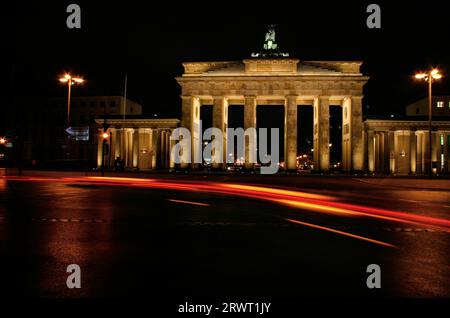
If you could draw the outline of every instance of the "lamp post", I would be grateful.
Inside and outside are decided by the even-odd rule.
[[[428,72],[424,72],[418,73],[415,76],[416,79],[421,80],[428,82],[428,110],[429,132],[429,175],[431,179],[433,175],[432,147],[432,104],[433,106],[432,97],[432,84],[434,80],[438,80],[442,78],[442,74],[440,74],[438,69],[433,69]]]
[[[104,176],[105,168],[105,151],[107,139],[109,138],[109,135],[105,130],[102,135],[103,140],[102,149],[102,159],[101,170],[101,174],[102,178]]]
[[[83,84],[84,80],[83,78],[79,77],[74,77],[69,74],[66,73],[66,74],[58,80],[62,83],[67,83],[68,89],[67,109],[67,128],[71,127],[70,126],[70,111],[71,93],[71,89],[72,85],[79,84]]]

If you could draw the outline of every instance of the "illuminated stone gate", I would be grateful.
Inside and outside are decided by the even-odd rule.
[[[342,134],[342,164],[345,171],[364,171],[364,137],[362,111],[363,88],[369,78],[360,73],[361,61],[302,61],[298,59],[282,57],[272,58],[261,58],[257,57],[233,62],[203,62],[183,63],[184,69],[182,76],[176,78],[182,89],[182,111],[181,126],[187,128],[192,132],[200,120],[200,106],[205,105],[213,105],[213,126],[225,131],[227,127],[229,105],[244,105],[244,129],[257,126],[256,119],[257,105],[284,105],[285,123],[284,142],[286,169],[296,170],[297,148],[297,119],[298,105],[313,105],[314,166],[316,170],[328,171],[330,163],[330,105],[340,105],[343,111]],[[192,141],[192,150],[197,149],[200,136],[194,134]],[[226,162],[226,140],[224,140],[223,162]],[[246,160],[248,160],[248,141],[246,141]]]

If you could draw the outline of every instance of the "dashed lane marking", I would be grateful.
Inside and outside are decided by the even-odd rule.
[[[62,223],[108,223],[112,222],[112,220],[102,219],[81,219],[61,218],[32,218],[31,220],[34,222],[43,222]]]
[[[187,227],[196,226],[215,226],[219,227],[236,226],[253,227],[251,226],[268,227],[293,228],[299,228],[293,224],[281,222],[244,222],[210,221],[186,221],[174,223],[175,226]],[[121,220],[109,219],[87,219],[65,218],[43,218],[31,218],[32,222],[66,223],[95,223],[99,224],[112,223],[121,223]],[[443,230],[435,228],[423,228],[401,227],[378,227],[374,228],[368,228],[368,229],[388,231],[389,232],[428,232],[432,233],[447,232]],[[353,228],[352,227],[346,226],[336,226],[332,228],[350,230]],[[0,215],[0,223],[4,223],[8,217],[4,215]],[[123,224],[128,221],[123,220]]]

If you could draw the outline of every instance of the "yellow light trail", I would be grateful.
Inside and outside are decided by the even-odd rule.
[[[376,240],[361,236],[342,231],[337,230],[330,228],[309,223],[303,222],[297,220],[291,219],[284,219],[287,221],[292,223],[301,225],[330,232],[357,239],[384,246],[392,248],[399,248],[396,246],[391,244]]]
[[[286,190],[277,188],[264,187],[248,185],[234,184],[230,184],[224,183],[218,185],[222,187],[237,189],[255,191],[264,193],[275,194],[297,197],[312,199],[333,201],[337,199],[336,198],[328,196],[297,191],[290,190]]]
[[[417,222],[391,217],[380,215],[366,213],[354,210],[352,210],[321,204],[289,200],[277,199],[272,200],[277,203],[298,208],[303,208],[311,211],[315,211],[327,213],[332,214],[342,214],[356,216],[362,216],[381,219],[386,220],[398,222],[402,222],[414,224],[418,224]]]
[[[181,200],[172,199],[168,199],[168,201],[178,203],[188,204],[192,205],[203,206],[210,206],[210,204],[197,202]]]
[[[115,177],[87,177],[87,179],[92,179],[101,181],[105,181],[124,182],[140,182],[138,183],[147,182],[155,181],[152,179],[134,178]]]

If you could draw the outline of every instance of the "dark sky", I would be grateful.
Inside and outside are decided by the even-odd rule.
[[[8,59],[3,58],[4,68],[9,74],[7,101],[13,105],[15,98],[29,96],[65,96],[66,90],[57,83],[57,76],[67,70],[82,75],[88,80],[85,86],[77,88],[74,94],[84,95],[121,94],[124,74],[128,71],[129,81],[128,92],[130,98],[143,104],[146,114],[157,113],[165,117],[180,116],[179,88],[174,78],[182,72],[181,61],[238,60],[249,57],[250,53],[261,48],[267,24],[277,23],[277,41],[283,50],[302,60],[364,60],[363,72],[372,77],[365,90],[366,113],[373,114],[402,113],[406,104],[427,94],[424,83],[415,83],[411,77],[415,71],[438,65],[449,78],[434,86],[436,93],[446,94],[450,92],[450,43],[448,36],[450,32],[449,12],[443,5],[444,1],[396,2],[371,1],[381,5],[382,30],[369,30],[366,25],[366,7],[371,2],[323,1],[274,1],[267,3],[260,1],[212,1],[206,2],[180,1],[121,1],[117,4],[104,1],[73,1],[17,3],[9,12],[10,19]],[[66,6],[74,2],[81,6],[83,28],[70,30],[66,27]]]

